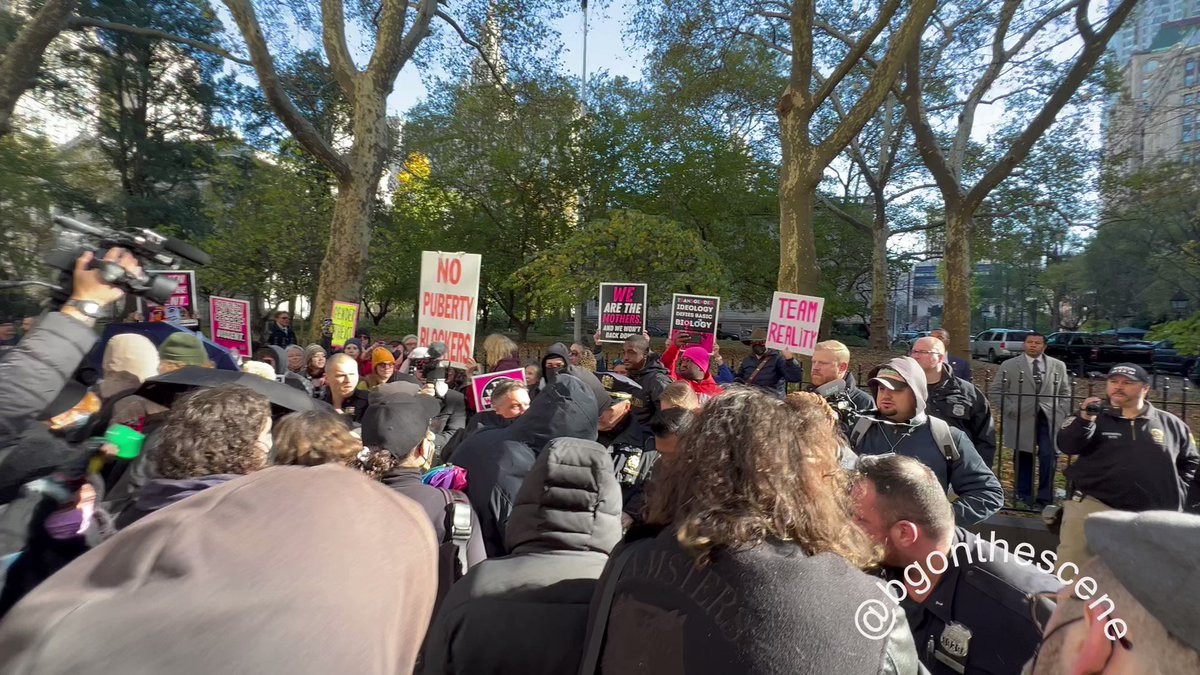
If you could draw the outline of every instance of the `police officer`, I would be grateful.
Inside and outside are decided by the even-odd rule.
[[[990,540],[955,526],[951,506],[932,470],[915,459],[895,454],[860,458],[859,475],[853,489],[856,522],[885,550],[884,569],[889,593],[899,601],[906,614],[922,664],[934,675],[960,675],[964,673],[1017,674],[1032,656],[1041,639],[1044,623],[1055,609],[1052,595],[1063,585],[1052,573],[1032,555],[1022,558]]]
[[[914,342],[910,355],[921,365],[926,377],[928,394],[926,412],[965,432],[971,440],[981,458],[987,466],[992,467],[995,453],[995,430],[989,401],[977,387],[969,381],[956,376],[947,360],[947,355],[944,343],[936,337],[922,337]]]
[[[1107,376],[1107,404],[1095,397],[1084,400],[1077,415],[1068,418],[1057,433],[1058,448],[1065,453],[1077,457],[1064,473],[1074,489],[1070,499],[1064,503],[1058,559],[1079,564],[1091,557],[1084,532],[1084,520],[1092,513],[1114,509],[1126,511],[1182,510],[1200,461],[1194,438],[1186,423],[1171,413],[1156,408],[1146,400],[1150,379],[1145,370],[1136,364],[1124,363],[1112,367]]]
[[[640,491],[642,485],[648,477],[656,455],[653,440],[648,428],[639,423],[636,415],[629,413],[630,404],[641,391],[641,387],[630,378],[614,373],[596,373],[599,380],[615,403],[600,414],[597,442],[607,447],[611,453],[616,477],[622,488],[623,500],[627,502],[635,491]]]

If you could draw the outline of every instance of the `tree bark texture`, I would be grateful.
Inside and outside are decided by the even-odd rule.
[[[882,202],[877,200],[875,207],[875,216],[872,234],[873,245],[872,256],[872,287],[870,333],[870,346],[875,349],[885,349],[889,346],[888,315],[888,268],[887,243],[890,235],[885,206]]]
[[[23,93],[33,86],[42,63],[45,51],[49,45],[67,26],[77,5],[77,0],[48,0],[23,26],[0,60],[0,138],[12,130],[12,115],[17,102]]]

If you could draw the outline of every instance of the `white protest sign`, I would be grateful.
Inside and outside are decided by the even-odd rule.
[[[419,302],[418,341],[420,346],[427,347],[435,342],[443,342],[447,348],[446,358],[453,366],[465,368],[467,359],[473,358],[481,258],[480,254],[424,251],[422,255],[421,281]]]
[[[821,321],[824,302],[823,298],[778,292],[774,292],[768,325],[766,347],[770,349],[787,350],[793,353],[811,356],[815,349]]]

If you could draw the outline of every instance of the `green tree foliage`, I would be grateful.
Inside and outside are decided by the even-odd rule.
[[[198,271],[198,284],[205,293],[251,297],[256,311],[260,304],[279,306],[299,296],[313,297],[326,236],[321,225],[328,222],[333,206],[333,197],[326,172],[313,167],[310,161],[291,143],[285,145],[285,154],[273,159],[273,163],[257,160],[251,152],[243,152],[221,162],[215,167],[206,196],[206,216],[211,219],[211,234],[200,243],[212,256],[214,262]]]
[[[530,285],[536,297],[548,304],[573,304],[579,296],[593,296],[601,282],[628,281],[648,284],[649,304],[667,303],[674,291],[718,295],[722,293],[721,280],[727,277],[727,271],[711,247],[706,245],[695,232],[673,221],[632,211],[614,211],[608,217],[591,223],[543,253],[516,274],[517,278]]]
[[[1193,356],[1200,355],[1200,312],[1187,318],[1168,322],[1154,326],[1148,336],[1150,340],[1168,340],[1172,342],[1172,346],[1184,355]]]

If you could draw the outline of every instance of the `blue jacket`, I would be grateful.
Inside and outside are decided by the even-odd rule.
[[[972,378],[972,373],[970,365],[968,361],[954,356],[948,356],[947,360],[955,377],[971,382]]]
[[[784,361],[776,351],[768,351],[762,358],[771,360],[755,375],[761,360],[752,354],[743,360],[737,373],[736,381],[740,383],[758,386],[774,393],[781,398],[785,396],[787,382],[800,383],[803,379],[803,366],[794,360]]]

